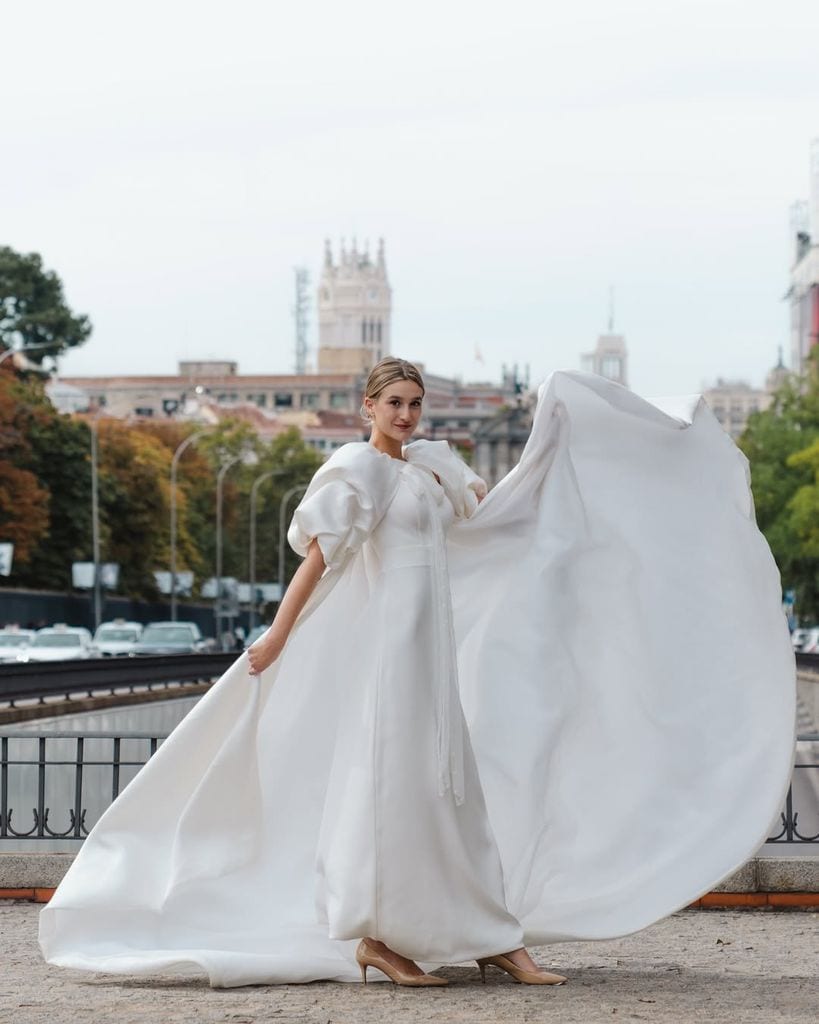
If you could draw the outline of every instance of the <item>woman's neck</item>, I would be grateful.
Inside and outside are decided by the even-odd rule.
[[[373,427],[370,439],[368,443],[379,451],[399,460],[404,461],[402,443],[381,433],[376,427]]]

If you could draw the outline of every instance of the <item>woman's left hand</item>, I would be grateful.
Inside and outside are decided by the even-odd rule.
[[[273,629],[271,628],[250,647],[247,652],[250,665],[250,675],[259,675],[279,657],[284,646],[284,640],[280,640]]]

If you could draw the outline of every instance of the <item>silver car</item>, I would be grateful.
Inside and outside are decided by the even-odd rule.
[[[134,653],[138,655],[157,655],[179,653],[191,654],[213,650],[213,642],[203,637],[197,623],[182,621],[164,621],[149,624],[145,629],[140,639],[135,645]]]

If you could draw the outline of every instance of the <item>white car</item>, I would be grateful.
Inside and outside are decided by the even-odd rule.
[[[804,630],[805,635],[798,650],[802,653],[806,653],[815,654],[819,653],[819,627],[814,627],[809,629]]]
[[[15,627],[6,627],[0,631],[0,662],[14,662],[25,660],[25,653],[35,637],[35,630],[22,629]]]
[[[52,627],[48,627],[38,630],[33,641],[25,653],[25,660],[35,662],[88,659],[98,656],[98,650],[94,647],[90,631],[83,627],[74,627],[63,624],[57,624]]]
[[[134,649],[142,634],[143,628],[141,623],[127,621],[123,619],[116,619],[112,621],[100,624],[94,635],[94,643],[103,657],[128,656],[134,654]]]

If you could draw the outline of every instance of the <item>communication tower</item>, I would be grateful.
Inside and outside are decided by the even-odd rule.
[[[309,274],[307,269],[303,267],[294,267],[295,281],[295,303],[293,311],[295,326],[295,374],[305,374],[307,369],[307,339],[309,300],[308,296]]]

